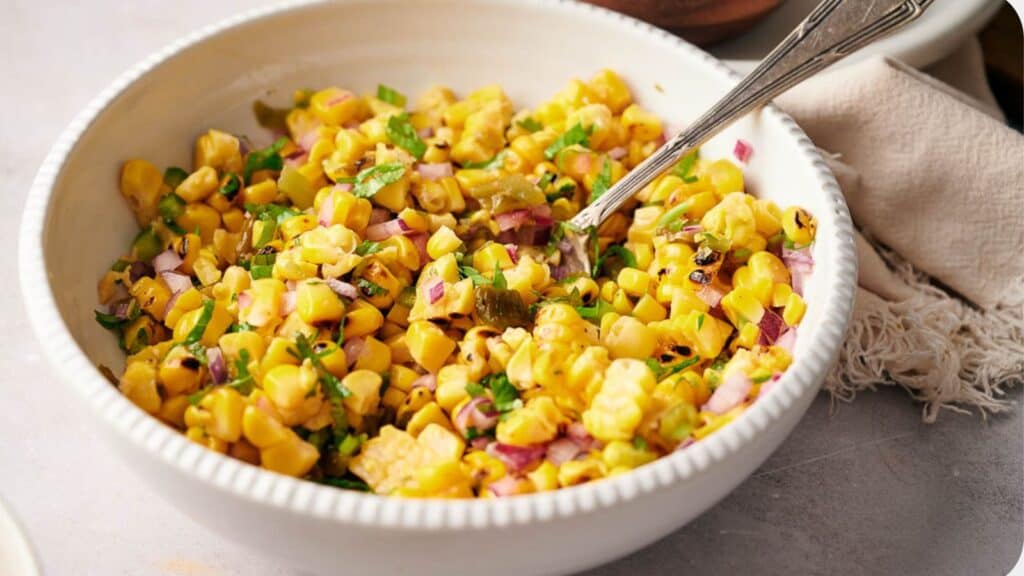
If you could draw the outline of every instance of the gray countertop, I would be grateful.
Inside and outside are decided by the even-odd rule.
[[[0,258],[8,274],[0,298],[5,320],[0,335],[0,494],[22,518],[49,574],[146,574],[177,576],[249,575],[297,575],[287,567],[226,541],[189,520],[139,482],[96,438],[78,402],[46,367],[24,316],[14,274],[17,229],[25,193],[35,170],[52,141],[77,110],[122,70],[180,35],[250,4],[244,0],[159,2],[154,0],[55,4],[16,0],[7,3],[0,25],[0,77],[5,78],[0,103],[5,113],[0,135],[0,243],[8,248]],[[755,573],[760,574],[1005,574],[1020,556],[1024,532],[1024,421],[1019,413],[988,419],[945,412],[934,426],[921,423],[920,410],[902,391],[889,389],[863,395],[830,414],[829,398],[820,396],[792,435],[759,471],[717,506],[686,527],[641,552],[588,573],[594,575]]]

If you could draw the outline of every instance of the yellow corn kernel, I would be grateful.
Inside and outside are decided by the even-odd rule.
[[[604,69],[597,73],[587,84],[588,92],[598,101],[606,105],[612,113],[617,115],[622,113],[632,101],[632,96],[628,87],[621,77],[612,70]]]
[[[756,276],[769,279],[773,283],[790,284],[790,275],[789,271],[785,265],[778,257],[771,253],[763,251],[754,253],[748,260],[747,265],[750,269],[752,274]]]
[[[478,480],[481,485],[487,485],[504,477],[507,473],[507,468],[501,460],[490,455],[483,451],[474,451],[464,455],[463,462],[469,466],[470,475]]]
[[[320,455],[316,447],[302,440],[292,432],[290,439],[265,449],[261,450],[261,465],[269,470],[286,475],[297,477],[304,476],[318,460]]]
[[[203,201],[220,187],[220,183],[215,168],[208,166],[203,166],[191,174],[183,181],[179,184],[175,191],[177,195],[187,202],[191,203]]]
[[[757,324],[751,323],[746,323],[740,330],[735,342],[736,346],[748,348],[752,348],[757,345],[760,333],[760,330]]]
[[[232,233],[240,233],[243,227],[245,219],[245,215],[243,211],[237,208],[233,208],[221,214],[222,222],[227,230]]]
[[[617,313],[624,314],[629,314],[633,308],[633,304],[624,290],[619,289],[614,296],[611,302],[613,308]]]
[[[463,439],[451,430],[434,423],[428,423],[416,438],[418,445],[430,451],[441,461],[457,461],[461,459],[465,448],[465,443]]]
[[[365,112],[364,103],[350,91],[334,87],[329,87],[314,93],[310,98],[309,111],[324,123],[329,125],[340,126],[357,119]]]
[[[454,252],[462,245],[462,241],[450,227],[443,226],[432,234],[428,241],[426,246],[428,255],[435,260],[446,254]]]
[[[161,408],[161,399],[157,387],[157,371],[152,365],[142,362],[135,362],[127,365],[124,373],[121,378],[118,388],[124,395],[141,409],[155,415]]]
[[[662,136],[663,132],[662,122],[659,118],[635,104],[630,104],[622,113],[620,119],[623,126],[629,130],[634,139],[641,141],[652,141],[657,139]]]
[[[461,364],[451,364],[441,368],[437,375],[436,399],[441,408],[451,413],[457,405],[469,397],[466,387],[471,381],[469,367]]]
[[[254,446],[258,448],[266,448],[283,443],[288,439],[292,432],[271,414],[254,405],[250,405],[245,408],[242,419],[242,431],[245,438]]]
[[[215,346],[220,336],[226,332],[233,319],[223,303],[214,301],[211,315],[200,340],[203,346],[210,347]],[[182,343],[197,324],[204,311],[205,307],[184,313],[174,327],[174,340]]]
[[[224,334],[219,338],[218,344],[228,364],[232,365],[234,361],[240,358],[243,350],[245,350],[250,360],[259,362],[263,357],[266,347],[264,340],[257,332],[251,331],[241,331]]]
[[[344,305],[341,300],[326,283],[317,281],[309,281],[301,283],[296,290],[296,310],[304,322],[311,324],[340,321],[344,315]]]
[[[290,339],[279,337],[274,337],[270,341],[260,362],[260,372],[265,375],[273,368],[283,364],[297,366],[301,363],[290,351],[295,347],[294,341]]]
[[[454,432],[452,423],[436,402],[430,402],[418,410],[409,421],[406,426],[406,431],[414,437],[418,436],[429,424],[435,424]]]
[[[383,382],[380,374],[367,370],[355,370],[343,378],[342,384],[352,393],[342,401],[346,409],[356,414],[364,415],[376,412],[380,401],[380,388]]]
[[[183,395],[170,398],[163,402],[159,410],[158,415],[160,419],[179,429],[185,428],[184,415],[185,411],[190,405],[188,396]]]
[[[300,408],[308,397],[315,393],[318,385],[318,376],[315,370],[310,366],[298,366],[287,364],[279,364],[265,372],[262,381],[262,386],[268,397],[276,407],[286,410],[294,410]]]
[[[667,310],[653,298],[648,294],[644,294],[637,302],[632,311],[633,316],[645,324],[652,322],[663,320],[667,317]]]
[[[193,169],[197,170],[203,167],[209,167],[222,172],[240,172],[243,168],[239,140],[233,135],[217,130],[212,129],[198,137],[195,143],[193,161]]]
[[[160,381],[170,396],[191,393],[198,389],[202,371],[202,365],[196,357],[183,346],[171,348],[161,363],[158,374]]]
[[[154,165],[144,160],[134,159],[126,162],[122,167],[120,178],[120,192],[128,201],[136,217],[137,222],[142,226],[148,225],[157,215],[163,182],[161,173]]]
[[[331,156],[337,161],[346,164],[353,164],[359,160],[370,148],[370,144],[366,138],[359,132],[355,130],[343,129],[336,134],[334,142],[335,151]]]
[[[755,199],[752,206],[758,233],[767,238],[773,236],[782,230],[781,220],[783,213],[775,203],[766,199]]]
[[[619,273],[616,281],[618,286],[628,294],[634,297],[639,297],[647,294],[650,285],[651,279],[650,275],[646,272],[636,269],[627,267],[622,269]]]
[[[673,322],[683,336],[691,345],[697,355],[703,358],[716,358],[720,352],[733,329],[728,322],[721,321],[707,313],[692,310],[682,316],[674,318]]]
[[[456,345],[455,341],[450,338],[436,325],[428,321],[419,320],[411,323],[407,331],[407,343],[410,353],[416,362],[428,371],[436,373],[445,363],[447,359],[455,349]]]
[[[206,204],[187,204],[181,215],[177,218],[176,223],[185,230],[190,232],[198,229],[203,244],[208,244],[212,243],[215,230],[219,228],[221,220],[220,213]]]
[[[162,279],[143,276],[131,286],[130,293],[136,300],[141,308],[149,314],[158,320],[163,320],[167,305],[171,297],[171,293],[169,289]]]
[[[242,428],[242,418],[245,407],[244,399],[235,389],[227,387],[220,387],[205,395],[199,404],[210,413],[211,417],[210,421],[205,428],[208,434],[225,442],[236,442],[241,438]]]
[[[728,159],[721,159],[711,163],[702,169],[705,175],[709,178],[714,189],[719,197],[723,197],[731,193],[744,191],[744,182],[742,170]]]
[[[591,435],[604,442],[631,439],[650,401],[650,395],[655,386],[653,374],[643,361],[632,359],[617,359],[612,361],[605,373],[603,382],[600,389],[595,395],[590,406],[582,415],[584,426]]]
[[[503,245],[492,242],[489,242],[477,250],[473,256],[473,267],[489,278],[493,273],[496,266],[504,270],[512,267],[513,263],[507,248]]]
[[[720,305],[729,320],[735,327],[742,328],[747,322],[756,324],[760,321],[764,313],[764,309],[760,301],[749,289],[742,287],[736,287],[722,298]]]
[[[789,207],[784,212],[782,216],[782,229],[786,236],[790,241],[798,246],[804,246],[808,245],[813,241],[816,231],[816,220],[807,212],[801,208],[793,207]]]
[[[277,183],[272,179],[259,182],[246,187],[242,191],[242,202],[247,204],[250,203],[259,205],[266,204],[273,202],[278,194]]]
[[[239,320],[253,326],[260,327],[279,317],[280,313],[281,302],[286,289],[284,283],[274,278],[260,278],[252,281],[250,288],[244,292],[250,296],[250,302],[248,306],[239,305]]]
[[[789,295],[784,308],[782,316],[788,326],[796,326],[801,320],[806,310],[806,304],[802,297],[794,292]]]
[[[344,335],[346,339],[358,337],[362,337],[375,333],[383,324],[384,318],[380,310],[364,301],[360,300],[353,304],[349,309],[345,317],[344,330]]]
[[[391,348],[386,344],[377,339],[372,336],[367,336],[364,340],[364,344],[362,352],[356,360],[355,365],[355,369],[362,369],[380,373],[386,372],[392,362]]]
[[[633,469],[656,459],[657,455],[651,451],[637,449],[632,443],[620,440],[609,443],[602,452],[602,458],[606,466],[610,469],[623,467],[629,469]]]
[[[521,446],[544,443],[553,439],[557,436],[559,427],[566,420],[552,399],[546,396],[541,396],[528,401],[523,408],[511,412],[497,424],[496,437],[502,443]]]
[[[604,476],[600,461],[592,459],[574,460],[563,463],[559,468],[558,473],[558,481],[560,486],[564,487],[571,486],[601,478]]]
[[[652,329],[644,325],[641,321],[629,316],[622,316],[610,327],[602,341],[607,348],[613,358],[627,358],[646,359],[652,355],[657,345],[657,337]]]
[[[553,464],[549,461],[545,460],[541,465],[531,472],[527,473],[527,477],[531,482],[535,491],[548,491],[558,489],[558,467]]]
[[[164,324],[169,328],[173,328],[178,322],[183,314],[189,311],[194,310],[202,306],[203,300],[202,294],[194,288],[193,287],[180,294],[166,314],[164,318]]]
[[[790,296],[793,292],[791,287],[787,284],[776,284],[773,286],[770,306],[778,308],[783,307],[787,304]]]

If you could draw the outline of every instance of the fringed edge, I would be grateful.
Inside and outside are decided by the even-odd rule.
[[[913,290],[914,296],[901,302],[889,302],[863,290],[859,292],[850,326],[836,365],[826,380],[825,387],[832,395],[833,401],[851,401],[860,390],[874,389],[878,383],[900,385],[916,400],[923,402],[923,420],[932,423],[942,409],[968,413],[975,408],[983,417],[1012,409],[1015,403],[1004,398],[1006,389],[1024,381],[1024,306],[978,310],[937,287],[896,254],[872,242],[893,272]]]

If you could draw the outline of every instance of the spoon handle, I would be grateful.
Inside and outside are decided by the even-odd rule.
[[[584,229],[599,225],[626,201],[660,174],[678,162],[683,155],[698,147],[742,116],[810,76],[868,44],[916,19],[934,0],[823,0],[761,63],[707,112],[665,144],[613,186],[599,199],[585,208],[572,219],[572,224]]]

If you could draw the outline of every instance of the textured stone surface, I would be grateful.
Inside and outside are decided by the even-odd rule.
[[[0,244],[7,247],[0,257],[0,268],[7,273],[0,299],[4,320],[0,336],[0,408],[0,494],[22,518],[49,574],[209,576],[218,575],[297,576],[295,571],[226,541],[195,524],[141,484],[94,436],[78,402],[45,366],[39,345],[30,336],[13,273],[18,218],[34,171],[53,139],[84,103],[128,66],[180,35],[251,3],[242,0],[158,2],[154,0],[52,4],[16,0],[6,2],[0,24],[0,107],[6,112],[0,134]],[[933,427],[920,424],[918,409],[900,391],[867,394],[830,417],[828,399],[820,397],[791,437],[760,471],[715,508],[685,528],[637,554],[588,573],[594,576],[745,573],[770,574],[1004,574],[1020,554],[1022,537],[1022,420],[1019,414],[989,420],[947,413]]]

